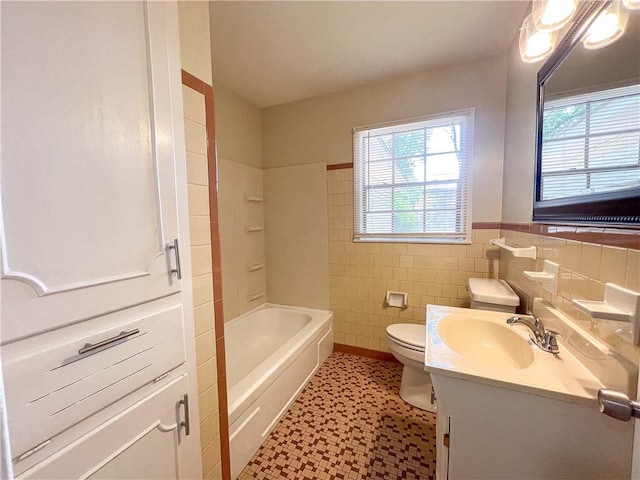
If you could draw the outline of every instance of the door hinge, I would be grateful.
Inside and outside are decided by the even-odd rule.
[[[448,448],[449,448],[450,444],[450,435],[447,433],[445,433],[443,437],[443,445]]]

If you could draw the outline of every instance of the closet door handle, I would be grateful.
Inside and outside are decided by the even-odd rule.
[[[139,329],[135,329],[130,331],[123,331],[119,334],[113,337],[104,340],[94,344],[88,343],[78,350],[78,354],[82,355],[96,350],[132,336],[137,334],[141,331]]]
[[[176,275],[177,279],[182,279],[181,269],[179,249],[178,239],[177,238],[170,244],[166,247],[170,250],[174,250],[175,254],[176,262],[176,268],[170,270],[171,275]]]
[[[185,431],[185,436],[189,436],[190,432],[190,426],[189,407],[189,403],[188,394],[184,394],[183,398],[181,399],[179,403],[185,406],[184,407],[185,420],[180,423],[180,427],[184,427]]]

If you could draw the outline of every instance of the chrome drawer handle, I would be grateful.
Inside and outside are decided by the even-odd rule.
[[[182,398],[179,403],[185,406],[184,407],[185,420],[180,423],[180,427],[184,427],[185,431],[185,436],[190,436],[190,426],[189,405],[189,401],[188,394],[184,394]]]
[[[94,344],[88,343],[83,346],[78,352],[79,356],[96,350],[101,348],[132,336],[137,334],[141,331],[139,329],[135,329],[130,331],[123,331],[119,334],[113,337]]]
[[[172,243],[167,245],[168,250],[174,250],[176,259],[176,268],[170,270],[171,275],[176,275],[177,279],[181,279],[182,278],[180,258],[179,249],[179,245],[177,237]]]

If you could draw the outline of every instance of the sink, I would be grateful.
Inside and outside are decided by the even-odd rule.
[[[504,325],[477,318],[472,318],[468,315],[454,315],[443,317],[438,324],[437,330],[441,340],[452,350],[469,359],[491,367],[521,369],[528,367],[534,360],[533,346],[505,323]]]

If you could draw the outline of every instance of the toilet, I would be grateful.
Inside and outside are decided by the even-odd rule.
[[[408,403],[418,408],[432,412],[436,412],[436,405],[429,373],[424,371],[424,364],[426,333],[426,326],[421,324],[412,324],[403,323],[389,325],[386,329],[387,344],[394,357],[403,364],[403,370],[400,388],[400,397]],[[503,280],[472,278],[468,280],[468,289],[471,299],[471,308],[497,311],[514,314],[519,303],[519,298],[507,283]]]

